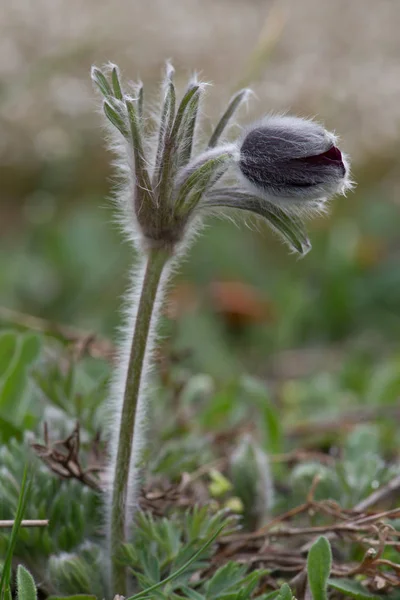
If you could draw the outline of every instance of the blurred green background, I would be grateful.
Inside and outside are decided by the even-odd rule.
[[[394,402],[400,390],[400,363],[397,342],[400,332],[399,206],[400,44],[397,27],[400,17],[400,4],[395,0],[353,0],[262,1],[258,0],[118,0],[108,3],[51,0],[4,0],[0,28],[0,304],[14,310],[114,338],[131,255],[113,221],[113,209],[109,200],[112,156],[105,147],[101,118],[89,76],[90,66],[110,60],[119,64],[126,78],[142,78],[151,108],[157,105],[159,80],[166,57],[176,66],[178,87],[194,69],[213,84],[202,112],[207,133],[234,89],[249,84],[256,93],[239,117],[239,127],[271,110],[291,111],[304,116],[315,116],[340,135],[343,149],[351,154],[357,189],[347,197],[334,200],[329,216],[309,223],[313,251],[301,261],[290,255],[263,224],[242,225],[211,219],[202,236],[197,239],[172,286],[169,324],[164,325],[176,349],[184,349],[193,368],[224,380],[233,377],[238,369],[272,379],[288,380],[319,372],[320,397],[326,386],[339,386],[332,374],[345,371],[345,387],[371,395],[371,382],[376,376]],[[233,137],[241,130],[238,126],[230,130]],[[13,318],[2,312],[3,322]]]

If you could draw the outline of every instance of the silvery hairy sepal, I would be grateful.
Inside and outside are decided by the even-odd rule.
[[[234,113],[248,96],[248,90],[241,90],[232,99],[216,127],[204,151],[193,158],[200,103],[206,86],[195,79],[190,80],[180,102],[177,101],[176,92],[173,80],[174,70],[168,63],[161,93],[162,97],[156,132],[151,131],[150,119],[143,114],[143,89],[141,85],[132,85],[127,92],[123,89],[118,68],[112,64],[102,70],[92,67],[92,78],[104,97],[103,104],[104,113],[111,125],[113,146],[119,157],[120,172],[125,188],[122,195],[120,186],[116,194],[119,207],[123,212],[122,222],[131,239],[138,243],[145,251],[152,248],[164,247],[173,253],[184,238],[196,216],[195,209],[204,195],[222,176],[237,157],[237,146],[219,143],[224,130]]]
[[[288,116],[269,116],[259,123],[248,129],[240,143],[240,154],[239,167],[242,177],[242,181],[254,191],[289,209],[294,207],[300,210],[323,204],[328,198],[337,193],[343,193],[350,187],[348,162],[346,158],[336,145],[336,137],[314,121]]]
[[[114,146],[117,150],[125,186],[124,193],[118,190],[118,203],[123,213],[123,224],[131,239],[145,250],[163,247],[174,254],[202,217],[207,214],[234,209],[261,216],[289,245],[291,249],[301,254],[307,253],[311,246],[301,219],[292,210],[293,206],[302,209],[318,208],[326,198],[338,192],[342,193],[348,186],[348,167],[343,155],[336,147],[334,136],[314,122],[293,117],[268,117],[245,132],[244,136],[232,144],[224,143],[223,135],[235,112],[248,96],[249,90],[242,90],[233,96],[202,150],[198,140],[201,136],[198,125],[200,103],[205,90],[205,85],[192,78],[178,103],[173,79],[173,67],[167,65],[156,132],[146,133],[150,129],[143,110],[143,89],[141,85],[132,86],[128,92],[123,89],[117,67],[111,65],[103,70],[92,68],[92,77],[104,97],[103,106],[106,117],[113,126]]]

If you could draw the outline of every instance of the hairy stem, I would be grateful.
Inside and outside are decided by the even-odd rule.
[[[110,546],[111,558],[112,592],[121,595],[126,595],[126,568],[118,562],[121,546],[125,542],[127,530],[126,522],[127,513],[128,488],[131,469],[137,469],[142,462],[145,443],[135,438],[144,433],[135,427],[139,410],[142,414],[146,400],[145,394],[140,394],[143,381],[143,374],[152,318],[163,269],[170,255],[163,250],[149,250],[146,264],[131,344],[127,374],[124,389],[122,409],[119,428],[117,451],[115,461],[112,467],[113,482],[110,527]]]

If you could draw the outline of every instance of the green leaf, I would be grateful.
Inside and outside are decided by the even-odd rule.
[[[21,565],[19,565],[17,569],[17,582],[18,600],[37,600],[37,591],[36,587],[35,582],[30,572]]]
[[[138,84],[137,91],[138,114],[139,121],[142,122],[143,120],[143,115],[144,95],[144,90],[143,85],[140,81]]]
[[[156,584],[128,598],[128,600],[137,600],[142,599],[152,592],[156,590],[177,578],[182,574],[190,567],[192,563],[196,561],[203,553],[214,541],[222,531],[226,524],[220,526],[217,530],[210,538],[184,565],[169,576],[163,580]]]
[[[73,553],[64,553],[57,555],[52,555],[48,562],[48,570],[50,580],[56,581],[58,588],[64,591],[72,591],[79,590],[86,594],[90,594],[93,588],[94,583],[92,580],[93,576],[91,568],[83,557]],[[67,534],[66,529],[64,534]]]
[[[138,100],[126,99],[125,103],[128,113],[131,132],[131,138],[135,159],[135,171],[141,193],[148,197],[150,193],[151,187],[147,166],[148,162],[146,160],[140,123]]]
[[[231,477],[234,486],[233,495],[239,498],[243,506],[243,525],[247,528],[254,528],[259,517],[263,516],[270,511],[273,499],[273,488],[268,456],[253,440],[246,436],[243,437],[234,453],[232,453],[230,469]]]
[[[279,591],[279,594],[276,596],[277,600],[291,600],[293,599],[293,595],[291,589],[289,585],[285,583],[281,587]]]
[[[378,365],[374,370],[369,381],[365,396],[365,402],[370,405],[375,406],[381,406],[389,404],[393,404],[397,402],[400,394],[400,361],[398,356],[386,361],[382,364]]]
[[[177,113],[172,132],[172,136],[174,139],[178,136],[179,132],[185,113],[190,102],[195,94],[201,91],[201,86],[197,83],[190,84],[183,97],[180,103],[178,108]]]
[[[201,594],[191,588],[187,586],[183,586],[181,587],[183,594],[184,592],[185,596],[191,600],[205,600],[206,598],[207,597],[202,594]]]
[[[346,579],[328,578],[328,585],[336,590],[342,592],[345,596],[349,596],[360,600],[378,600],[382,597],[377,595],[372,594],[367,590],[358,582]]]
[[[263,216],[269,224],[288,244],[291,249],[302,255],[306,255],[311,249],[311,244],[300,219],[293,215],[288,214],[275,205],[270,204],[264,208],[268,209]]]
[[[187,89],[179,105],[175,116],[170,134],[166,139],[164,151],[162,155],[162,167],[160,170],[159,184],[158,191],[159,197],[164,199],[170,197],[172,187],[171,183],[174,179],[178,167],[177,154],[179,143],[181,127],[188,107],[194,95],[201,92],[201,88],[200,84],[192,82]]]
[[[179,184],[176,202],[175,204],[177,212],[181,212],[188,213],[199,201],[206,190],[213,182],[215,177],[226,171],[232,161],[232,153],[221,148],[220,153],[209,156],[206,154],[193,162],[188,166],[187,171]]]
[[[215,147],[219,141],[220,138],[232,117],[249,94],[249,89],[243,89],[236,93],[231,99],[229,103],[227,108],[221,117],[215,128],[208,144],[208,147],[211,148]]]
[[[29,428],[25,426],[26,422],[20,427],[18,427],[13,423],[4,417],[0,416],[0,438],[3,443],[7,441],[14,437],[19,440],[22,440],[24,430]]]
[[[258,198],[240,188],[224,188],[212,190],[201,204],[201,208],[229,208],[248,211],[263,217],[274,231],[279,234],[292,250],[302,255],[306,255],[311,250],[311,244],[303,225],[302,221],[295,215],[286,213],[284,210],[262,198]]]
[[[309,584],[313,598],[313,600],[327,600],[327,584],[329,575],[331,570],[332,556],[330,544],[326,537],[320,536],[312,546],[308,553],[307,564],[307,571]]]
[[[206,586],[206,594],[207,600],[216,600],[234,586],[238,589],[242,588],[242,583],[246,570],[246,566],[240,565],[232,561],[219,568],[207,583]]]
[[[93,81],[97,86],[102,94],[107,98],[113,95],[111,87],[102,71],[97,68],[93,66],[91,70],[91,77]]]
[[[280,590],[276,590],[274,591],[269,593],[263,596],[262,595],[262,600],[274,600],[279,596]]]
[[[0,335],[0,378],[4,376],[10,368],[14,360],[14,356],[17,352],[18,340],[18,334],[11,332],[5,332]]]
[[[103,105],[104,112],[107,118],[120,132],[126,139],[129,139],[129,133],[124,119],[122,115],[120,110],[119,112],[114,106],[112,106],[110,102],[106,100]]]
[[[189,161],[191,157],[196,124],[199,108],[201,93],[200,88],[194,95],[187,106],[179,133],[179,143],[177,152],[178,156],[177,165],[178,169],[186,165]]]
[[[115,97],[119,100],[122,101],[123,99],[123,95],[122,88],[120,83],[120,79],[118,67],[113,65],[111,79]]]
[[[160,565],[157,557],[152,554],[150,547],[147,549],[142,549],[142,552],[140,556],[142,568],[145,575],[151,584],[160,582]]]
[[[39,355],[41,348],[41,340],[39,335],[33,334],[26,334],[23,339],[21,349],[20,356],[20,360],[24,365],[29,365],[36,361]]]
[[[7,419],[16,422],[23,417],[26,411],[24,400],[24,394],[28,381],[28,370],[32,366],[39,356],[41,348],[41,341],[40,336],[33,334],[27,334],[20,339],[19,350],[19,354],[15,356],[12,367],[8,373],[4,383],[0,390],[0,411],[5,415]]]
[[[266,450],[272,453],[279,453],[283,445],[282,440],[282,422],[278,415],[276,408],[270,402],[266,402],[262,408],[262,412],[265,438],[265,444]]]
[[[162,165],[164,158],[164,153],[168,154],[168,147],[171,142],[170,137],[175,116],[176,93],[173,78],[174,70],[171,65],[167,64],[165,79],[164,84],[165,91],[161,110],[161,114],[159,126],[159,132],[158,145],[156,155],[154,174],[154,188],[161,177]]]
[[[261,414],[260,425],[264,440],[264,449],[269,453],[281,453],[283,450],[283,439],[281,418],[275,405],[272,403],[269,391],[264,382],[252,377],[246,375],[240,378],[240,385],[245,395],[244,401],[253,400]]]

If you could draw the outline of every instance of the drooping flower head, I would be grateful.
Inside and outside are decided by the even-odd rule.
[[[126,181],[126,191],[120,202],[129,236],[145,250],[154,247],[164,247],[173,253],[187,237],[199,215],[220,210],[233,209],[250,212],[264,218],[274,230],[280,234],[293,250],[305,255],[311,246],[299,214],[320,208],[328,198],[337,193],[344,193],[349,186],[349,170],[347,160],[337,146],[335,136],[313,121],[287,116],[270,116],[246,130],[244,135],[235,142],[227,144],[222,141],[226,129],[235,112],[248,96],[248,90],[242,90],[233,96],[203,150],[196,153],[197,140],[200,136],[197,125],[201,98],[205,87],[195,79],[190,81],[181,101],[177,102],[172,67],[168,64],[162,90],[162,97],[156,145],[152,151],[144,126],[143,89],[139,84],[128,94],[122,87],[118,68],[111,64],[106,70],[92,69],[92,78],[104,96],[103,109],[117,137],[114,147],[119,150],[122,173]],[[234,175],[236,182],[227,179],[226,174]]]
[[[247,131],[240,145],[240,158],[239,167],[245,182],[250,184],[255,190],[284,205],[296,204],[300,208],[309,201],[324,201],[335,193],[342,193],[349,187],[348,168],[347,161],[336,145],[336,137],[314,121],[288,116],[271,116]]]

